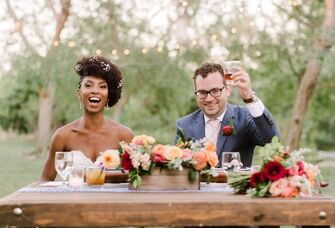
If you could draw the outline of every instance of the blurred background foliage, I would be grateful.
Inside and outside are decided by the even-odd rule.
[[[194,70],[201,64],[208,61],[221,63],[225,60],[240,59],[251,76],[253,88],[276,119],[284,136],[290,128],[289,123],[295,98],[301,77],[311,56],[312,44],[320,29],[324,14],[324,0],[288,1],[266,1],[273,11],[263,7],[260,0],[254,9],[249,7],[251,1],[157,1],[107,1],[91,0],[81,4],[77,1],[72,2],[70,15],[62,34],[60,43],[52,50],[45,54],[51,45],[48,41],[48,28],[53,26],[54,20],[48,7],[41,3],[35,5],[30,13],[24,10],[25,1],[16,1],[12,6],[23,22],[26,29],[34,30],[33,34],[27,37],[37,51],[33,53],[18,36],[14,36],[15,29],[11,29],[1,35],[2,42],[6,44],[6,56],[0,70],[0,125],[3,130],[34,134],[37,129],[39,98],[39,89],[51,81],[56,84],[52,126],[55,129],[81,116],[81,112],[76,94],[79,77],[75,75],[73,68],[76,61],[84,55],[101,54],[111,58],[122,70],[125,80],[125,86],[120,104],[107,111],[106,115],[132,128],[135,134],[145,133],[153,135],[162,143],[173,143],[176,120],[197,108],[194,97],[192,75]],[[335,84],[334,45],[330,51],[327,55],[321,54],[322,68],[317,86],[304,121],[302,145],[325,150],[335,150],[335,95],[334,90]],[[231,103],[241,104],[241,100],[236,90],[230,98]],[[15,22],[4,13],[1,20],[15,26]],[[35,14],[40,11],[45,19],[40,21]],[[330,31],[329,36],[334,43],[335,35]],[[57,2],[51,1],[58,8]]]

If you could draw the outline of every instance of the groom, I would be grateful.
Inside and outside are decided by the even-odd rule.
[[[248,74],[242,67],[236,67],[236,71],[232,74],[233,84],[227,85],[224,79],[224,73],[221,65],[212,63],[205,63],[195,71],[193,77],[195,88],[195,94],[199,108],[200,109],[188,115],[183,117],[176,122],[176,130],[180,129],[183,131],[185,138],[191,138],[195,140],[201,139],[205,137],[213,142],[217,145],[217,156],[221,160],[222,151],[233,151],[240,152],[242,162],[244,167],[250,167],[252,162],[254,149],[256,145],[264,146],[267,143],[271,142],[272,137],[281,135],[271,114],[265,107],[261,100],[257,98],[251,88],[251,82]],[[231,105],[226,101],[231,92],[233,86],[239,90],[240,95],[246,106]],[[179,137],[176,133],[175,142],[176,144]]]

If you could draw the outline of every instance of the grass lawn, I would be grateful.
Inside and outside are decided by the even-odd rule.
[[[0,166],[2,170],[0,177],[0,198],[34,181],[38,181],[40,177],[42,169],[46,155],[40,158],[37,158],[28,154],[35,148],[35,143],[31,140],[19,137],[6,139],[0,138]],[[334,167],[320,167],[323,177],[325,181],[329,182],[328,188],[324,189],[323,192],[324,194],[331,195],[335,196],[335,172],[333,171]]]
[[[44,160],[43,158],[37,158],[28,154],[35,148],[35,143],[30,140],[24,139],[19,137],[16,139],[13,138],[5,139],[0,138],[0,166],[2,170],[0,177],[0,197],[4,196],[34,181],[39,180]]]

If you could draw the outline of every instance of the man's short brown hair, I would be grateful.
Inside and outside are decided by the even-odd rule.
[[[200,75],[204,78],[206,78],[209,73],[219,72],[222,76],[223,78],[224,74],[223,69],[221,65],[220,64],[212,63],[205,63],[197,69],[195,71],[193,76],[193,80],[195,81],[197,76]]]

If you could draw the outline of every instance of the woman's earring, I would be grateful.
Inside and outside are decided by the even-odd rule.
[[[82,109],[82,103],[80,99],[80,109]]]
[[[108,107],[109,100],[107,100],[107,102],[105,106],[105,109],[108,110],[109,110],[109,105]]]

